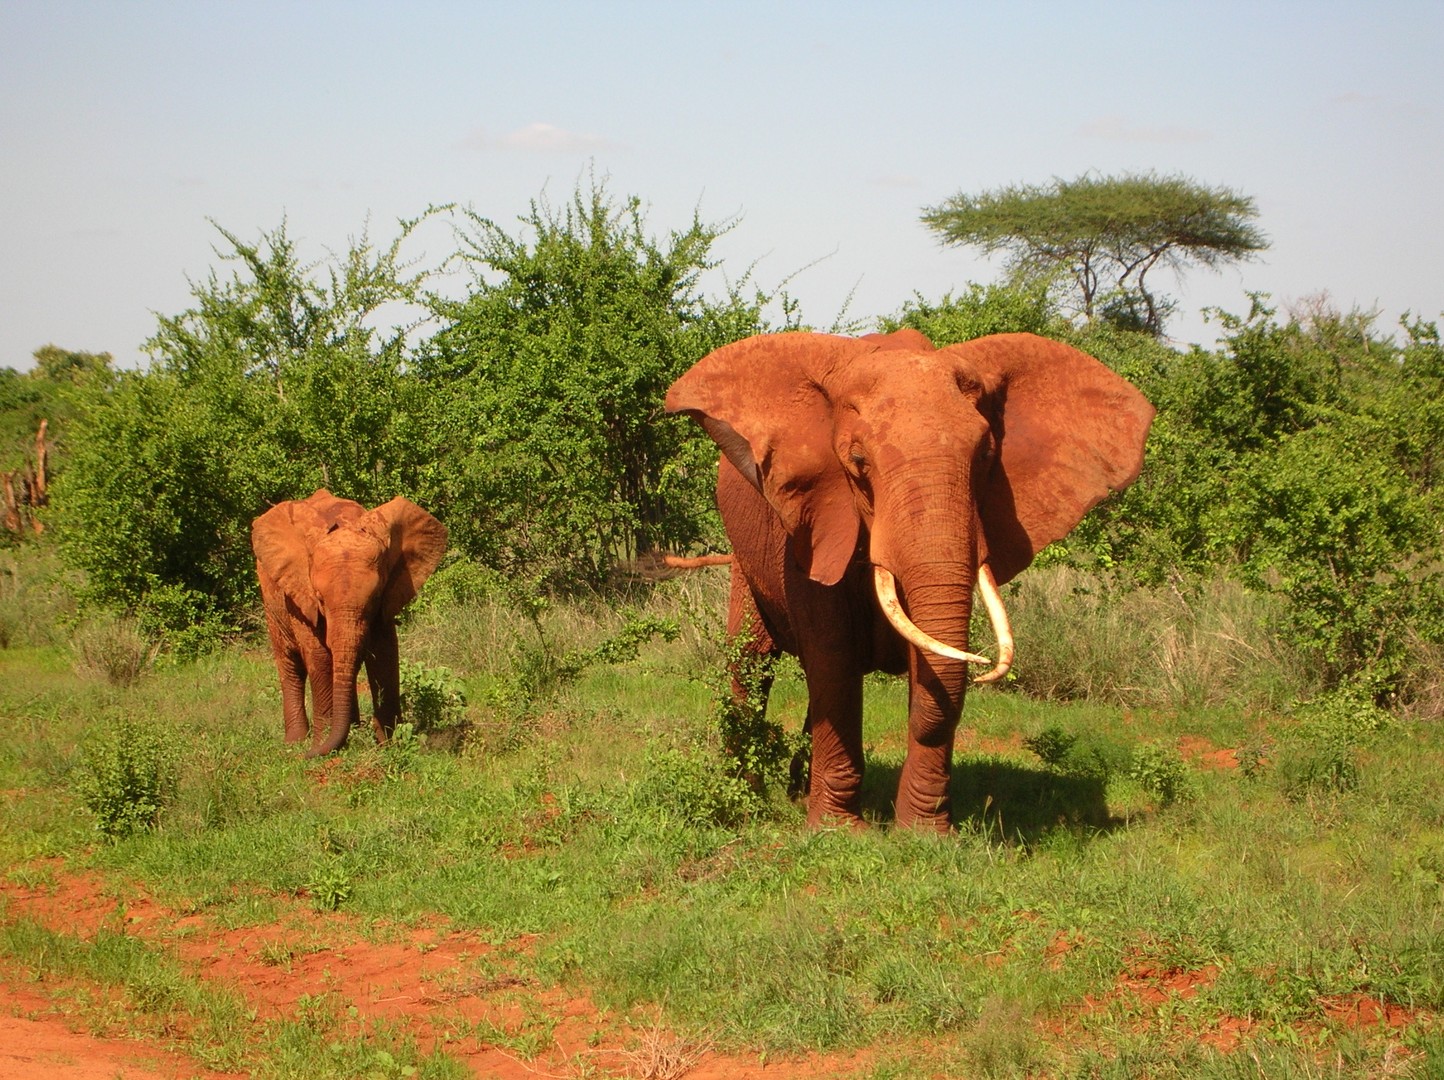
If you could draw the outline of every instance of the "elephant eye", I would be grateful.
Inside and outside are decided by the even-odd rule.
[[[859,448],[853,448],[849,454],[849,460],[853,468],[854,473],[859,476],[866,472],[867,468],[867,460],[865,455]]]

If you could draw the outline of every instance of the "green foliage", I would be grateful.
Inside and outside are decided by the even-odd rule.
[[[1219,313],[1226,337],[1218,353],[1141,351],[1126,344],[1138,335],[1086,335],[1079,343],[1131,377],[1158,407],[1143,475],[1125,494],[1101,507],[1065,542],[1075,557],[1086,554],[1146,582],[1173,582],[1232,568],[1253,591],[1276,596],[1283,606],[1279,630],[1332,687],[1367,675],[1382,697],[1407,683],[1406,666],[1424,643],[1444,641],[1444,541],[1436,525],[1444,508],[1436,481],[1437,401],[1444,397],[1444,365],[1433,324],[1407,321],[1404,345],[1376,336],[1371,315],[1334,313],[1321,301],[1283,321],[1262,297],[1254,296],[1246,318]]]
[[[1368,419],[1340,416],[1333,423],[1314,426],[1281,441],[1273,452],[1250,462],[1225,522],[1239,551],[1246,579],[1257,588],[1279,591],[1289,599],[1289,628],[1293,639],[1323,661],[1333,683],[1366,672],[1388,688],[1400,675],[1409,627],[1422,615],[1438,623],[1444,577],[1419,556],[1439,549],[1438,519],[1388,454],[1389,430]]]
[[[363,239],[329,267],[326,284],[301,262],[283,226],[251,245],[218,227],[231,249],[221,257],[239,266],[229,281],[214,274],[193,286],[196,307],[161,319],[157,334],[146,344],[154,360],[149,371],[123,373],[111,382],[82,388],[67,470],[54,489],[66,557],[88,575],[88,594],[93,600],[132,608],[161,586],[180,590],[161,605],[173,614],[178,603],[192,606],[200,623],[236,612],[254,596],[254,563],[249,544],[250,521],[272,504],[325,486],[371,505],[413,488],[422,461],[410,423],[401,421],[403,330],[384,336],[371,325],[379,307],[414,297],[416,282],[404,275],[398,248],[416,223],[402,223],[401,236],[379,252]]]
[[[153,827],[176,790],[179,753],[174,737],[157,722],[143,721],[124,714],[94,727],[83,746],[75,786],[81,802],[96,817],[96,828],[107,837],[118,839]]]
[[[732,763],[735,774],[760,796],[793,782],[790,772],[793,762],[805,754],[810,743],[807,735],[789,736],[767,713],[768,696],[778,661],[756,652],[747,634],[738,634],[728,643],[724,672],[714,677],[713,696],[717,727],[723,751]]]
[[[660,403],[668,384],[709,350],[762,329],[763,294],[748,298],[735,286],[718,302],[703,296],[700,278],[715,265],[709,252],[726,227],[696,221],[661,243],[648,236],[640,198],[616,201],[596,183],[559,209],[537,201],[521,222],[531,238],[512,236],[491,220],[469,213],[462,255],[475,269],[471,294],[462,302],[435,302],[445,324],[416,357],[417,376],[435,395],[434,457],[449,464],[435,476],[438,503],[449,507],[452,542],[493,568],[563,586],[602,583],[616,562],[653,548],[681,548],[697,540],[708,527],[716,450],[692,425],[661,418]]]
[[[934,304],[915,294],[896,315],[879,319],[880,331],[887,333],[903,328],[913,328],[923,333],[939,348],[990,334],[1028,332],[1042,335],[1057,332],[1063,328],[1050,300],[1046,284],[1019,282],[1011,284],[970,285],[965,295],[957,296],[950,292]]]
[[[1350,685],[1299,706],[1298,724],[1280,739],[1277,751],[1276,773],[1280,787],[1290,797],[1299,798],[1318,793],[1336,793],[1354,789],[1360,780],[1360,752],[1388,723],[1388,715],[1376,705],[1367,689]]]
[[[1023,738],[1023,745],[1037,755],[1045,764],[1052,768],[1060,768],[1066,760],[1078,740],[1078,736],[1055,726],[1045,727],[1038,735]]]
[[[1122,327],[1159,335],[1172,303],[1152,293],[1145,278],[1156,266],[1178,272],[1192,263],[1212,268],[1241,260],[1267,247],[1266,238],[1251,222],[1258,215],[1254,199],[1223,187],[1209,188],[1185,177],[1138,174],[1110,177],[1087,174],[1072,180],[1055,179],[1050,185],[1016,185],[974,196],[958,194],[923,212],[922,221],[948,243],[980,247],[986,253],[1004,252],[1015,277],[1062,285],[1062,293],[1089,322],[1098,317]]]
[[[223,613],[217,610],[210,598],[178,584],[159,584],[142,596],[136,606],[136,615],[139,631],[148,639],[159,643],[171,658],[179,662],[189,662],[218,648],[224,638],[235,629],[226,624]]]
[[[418,734],[451,726],[461,721],[465,713],[466,701],[464,686],[454,672],[443,666],[431,668],[404,659],[400,660],[400,697],[401,713]]]
[[[1162,806],[1167,806],[1191,795],[1188,767],[1176,749],[1154,744],[1140,744],[1133,751],[1127,775]]]
[[[69,584],[50,545],[33,544],[0,551],[0,649],[24,646],[40,646],[60,644],[67,640],[74,621],[74,601]]]
[[[675,621],[631,610],[621,612],[623,624],[619,630],[595,645],[570,649],[559,648],[541,618],[551,603],[544,595],[534,592],[518,594],[515,599],[518,611],[529,626],[529,635],[515,639],[511,670],[489,691],[488,700],[493,710],[513,720],[523,719],[553,700],[560,690],[594,666],[619,664],[635,658],[641,646],[655,637],[670,641],[678,636],[680,629]]]
[[[318,911],[336,911],[352,896],[353,887],[349,874],[339,860],[329,859],[317,866],[304,886],[311,897],[313,905]]]
[[[759,813],[763,805],[750,784],[727,769],[714,753],[701,748],[694,749],[654,746],[647,751],[642,779],[636,794],[637,801],[646,812],[691,828],[710,828],[735,829]]]

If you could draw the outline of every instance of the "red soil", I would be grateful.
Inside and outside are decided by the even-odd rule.
[[[261,1020],[294,1017],[305,1008],[322,1008],[353,1035],[379,1020],[413,1035],[424,1050],[439,1045],[479,1076],[504,1080],[534,1080],[539,1076],[601,1075],[710,1080],[787,1076],[812,1080],[853,1074],[866,1067],[870,1055],[815,1055],[784,1060],[729,1056],[678,1039],[643,1016],[622,1016],[602,1010],[584,995],[528,984],[507,961],[535,945],[525,938],[494,946],[473,933],[436,926],[367,926],[346,914],[316,913],[303,901],[285,901],[283,917],[262,927],[224,928],[205,915],[182,915],[139,893],[118,900],[98,875],[56,873],[53,885],[31,888],[0,881],[0,901],[9,919],[28,918],[62,932],[87,937],[106,926],[169,947],[193,975],[242,994]],[[220,1078],[173,1049],[148,1043],[120,1029],[91,1034],[77,1030],[55,1001],[24,985],[24,972],[0,969],[0,1078],[76,1080],[165,1080],[194,1076]],[[526,1046],[529,1038],[541,1050],[528,1061],[521,1051],[497,1045]]]
[[[239,928],[220,926],[211,915],[175,912],[142,893],[91,874],[67,874],[56,865],[35,869],[51,882],[35,888],[0,880],[0,910],[8,921],[26,918],[83,939],[104,928],[128,933],[173,951],[189,973],[242,995],[261,1021],[319,1009],[353,1036],[379,1022],[412,1035],[424,1050],[439,1046],[479,1076],[510,1080],[586,1075],[701,1080],[789,1077],[810,1080],[864,1074],[876,1065],[876,1053],[808,1055],[783,1060],[721,1054],[675,1037],[647,1015],[608,1013],[584,995],[529,983],[516,962],[537,944],[525,937],[499,944],[444,925],[368,925],[349,915],[315,912],[304,898],[271,898],[282,910],[275,922]],[[29,984],[26,971],[0,965],[0,1076],[12,1080],[176,1080],[186,1077],[226,1080],[228,1075],[208,1071],[157,1036],[127,1030],[123,1020],[96,1019],[97,1014],[124,1017],[123,1009],[68,1014],[53,982]],[[1078,1013],[1095,1013],[1120,1005],[1143,1025],[1170,1001],[1192,999],[1220,978],[1214,964],[1190,970],[1157,962],[1140,949],[1104,995],[1084,999]],[[1421,1019],[1420,1013],[1355,993],[1320,1002],[1324,1024],[1394,1034]],[[1251,1019],[1220,1016],[1178,1034],[1229,1053],[1256,1031]],[[1057,934],[1044,949],[1043,963],[1057,967],[1085,941],[1079,934]],[[1039,1025],[1040,1036],[1071,1041],[1078,1033],[1076,1019],[1067,1015]],[[85,1023],[101,1025],[100,1031],[77,1030]]]

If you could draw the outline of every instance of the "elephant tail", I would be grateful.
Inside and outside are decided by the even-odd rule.
[[[734,557],[730,554],[712,554],[688,557],[662,553],[654,551],[642,554],[626,566],[623,571],[631,580],[650,581],[661,581],[673,578],[680,572],[715,566],[730,566]]]
[[[663,556],[663,562],[665,566],[676,569],[687,570],[713,566],[731,565],[733,561],[733,555],[729,554],[715,554],[690,557],[684,557],[667,554]]]

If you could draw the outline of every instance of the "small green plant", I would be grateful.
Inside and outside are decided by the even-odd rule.
[[[228,633],[233,632],[207,596],[184,586],[172,583],[158,586],[146,593],[137,606],[137,624],[141,634],[149,640],[160,643],[168,657],[176,662],[189,662],[214,651],[221,645]]]
[[[109,614],[99,614],[78,626],[72,639],[74,662],[77,673],[103,679],[114,685],[127,686],[134,684],[152,664],[158,650],[144,635],[136,619]]]
[[[411,722],[402,722],[397,724],[386,744],[379,749],[385,775],[388,780],[398,780],[413,767],[420,748],[416,727]]]
[[[488,692],[487,701],[493,710],[513,719],[524,717],[553,700],[563,687],[573,682],[586,670],[600,664],[615,665],[635,659],[641,647],[655,637],[674,641],[681,631],[675,621],[626,609],[622,613],[624,621],[621,629],[595,646],[567,651],[558,650],[541,619],[550,602],[538,592],[517,597],[516,606],[529,622],[533,632],[532,642],[518,641],[512,672]]]
[[[638,793],[647,809],[694,827],[736,828],[761,809],[761,802],[751,786],[741,777],[729,774],[724,763],[717,760],[714,754],[698,750],[688,751],[651,747],[647,753],[645,774]]]
[[[1078,739],[1077,735],[1066,731],[1056,726],[1050,726],[1043,729],[1038,735],[1024,738],[1023,743],[1025,747],[1037,755],[1045,765],[1053,769],[1061,769]]]
[[[316,868],[304,886],[311,898],[313,906],[320,911],[335,911],[351,898],[353,887],[350,877],[344,866],[337,860],[331,859]]]
[[[736,764],[736,774],[759,796],[771,787],[788,780],[792,759],[805,750],[808,737],[804,734],[791,738],[766,715],[767,696],[774,676],[775,661],[755,652],[747,635],[740,634],[727,645],[725,674],[714,683],[714,698],[718,729],[724,751]]]
[[[418,734],[454,725],[464,717],[466,704],[464,687],[451,669],[444,666],[430,668],[403,660],[400,664],[400,688],[401,710]]]
[[[1162,807],[1190,796],[1188,767],[1176,750],[1155,744],[1143,744],[1134,749],[1128,772],[1129,777],[1157,800]]]
[[[1376,705],[1367,687],[1351,685],[1319,697],[1298,707],[1298,726],[1281,739],[1277,772],[1282,789],[1290,798],[1301,798],[1312,792],[1345,792],[1357,786],[1359,779],[1359,749],[1389,721],[1388,714]]]
[[[179,755],[172,737],[157,724],[123,716],[92,729],[83,746],[76,790],[83,804],[96,816],[96,828],[108,837],[119,838],[154,827],[165,804],[173,797],[177,784],[177,763]]]

